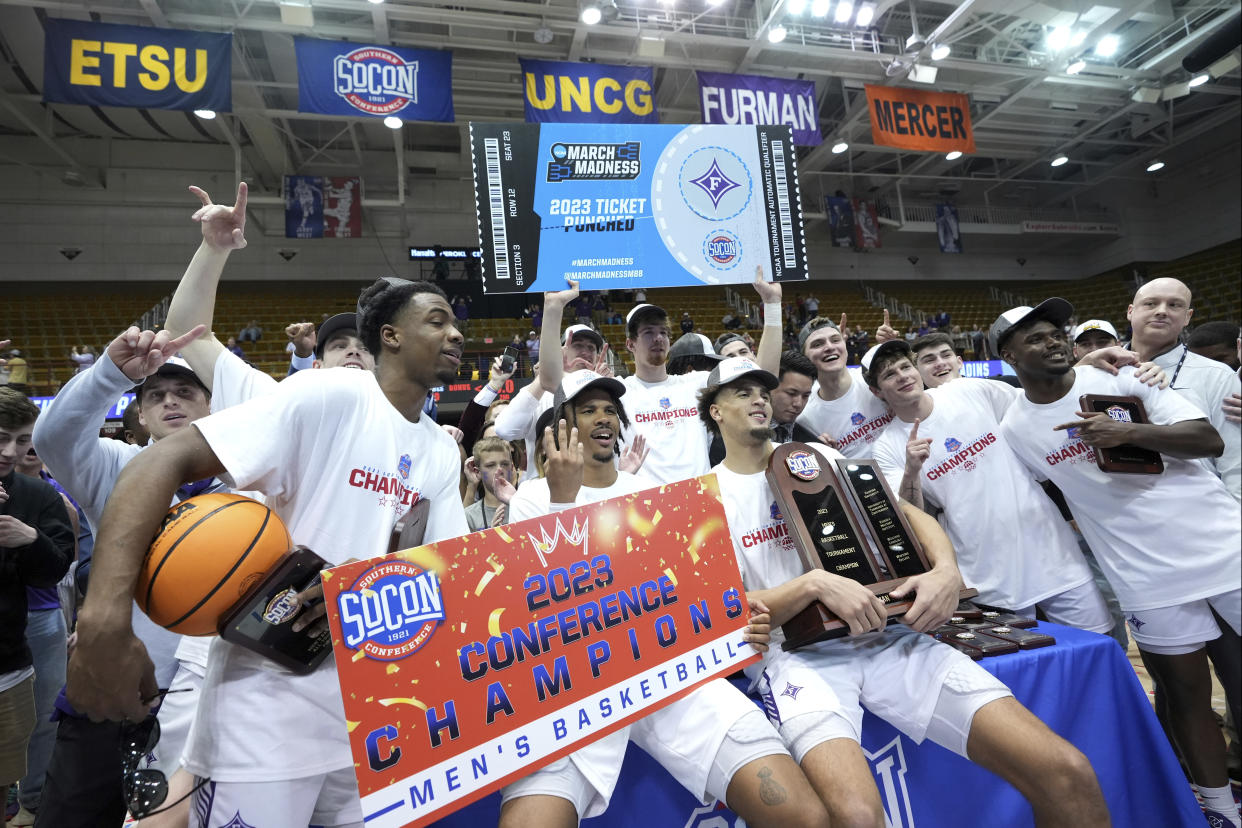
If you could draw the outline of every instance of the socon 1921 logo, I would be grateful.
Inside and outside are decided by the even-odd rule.
[[[797,450],[790,453],[786,458],[786,463],[792,475],[802,480],[808,481],[813,480],[820,475],[820,468],[817,460],[811,453],[804,450]]]
[[[348,648],[361,651],[372,659],[388,661],[404,658],[416,651],[427,642],[445,617],[438,578],[435,574],[407,561],[389,561],[375,567],[361,575],[351,588],[337,597],[343,641]]]
[[[730,270],[740,262],[741,252],[741,244],[737,236],[726,230],[721,229],[709,233],[703,243],[703,253],[708,264],[719,270]]]
[[[388,115],[399,111],[410,104],[418,102],[417,87],[418,61],[407,61],[393,51],[373,46],[356,49],[346,55],[334,57],[334,91],[355,108],[370,115]]]

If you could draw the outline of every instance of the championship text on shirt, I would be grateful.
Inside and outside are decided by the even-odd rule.
[[[866,422],[856,429],[847,433],[837,440],[838,448],[843,448],[873,433],[881,430],[893,420],[893,414],[886,414],[882,416]]]
[[[997,440],[993,432],[987,432],[969,445],[943,462],[927,471],[926,476],[929,481],[937,479],[951,472],[966,463],[969,458],[983,451]],[[968,465],[965,467],[969,470],[972,466]]]

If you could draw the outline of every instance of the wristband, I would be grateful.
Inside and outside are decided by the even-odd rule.
[[[763,304],[764,316],[764,325],[782,325],[781,302],[773,302]]]

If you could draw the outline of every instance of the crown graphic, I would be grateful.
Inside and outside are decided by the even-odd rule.
[[[588,522],[584,520],[580,525],[575,517],[571,528],[567,530],[557,517],[555,530],[550,536],[546,528],[540,527],[539,531],[540,537],[532,533],[527,534],[528,539],[531,543],[540,559],[541,565],[547,566],[546,556],[554,551],[562,539],[571,547],[582,547],[583,555],[587,554]]]

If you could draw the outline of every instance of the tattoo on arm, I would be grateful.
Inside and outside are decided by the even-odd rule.
[[[765,805],[772,806],[784,804],[788,797],[787,791],[773,777],[773,771],[765,766],[758,771],[758,775],[761,781],[759,791],[760,799]]]

